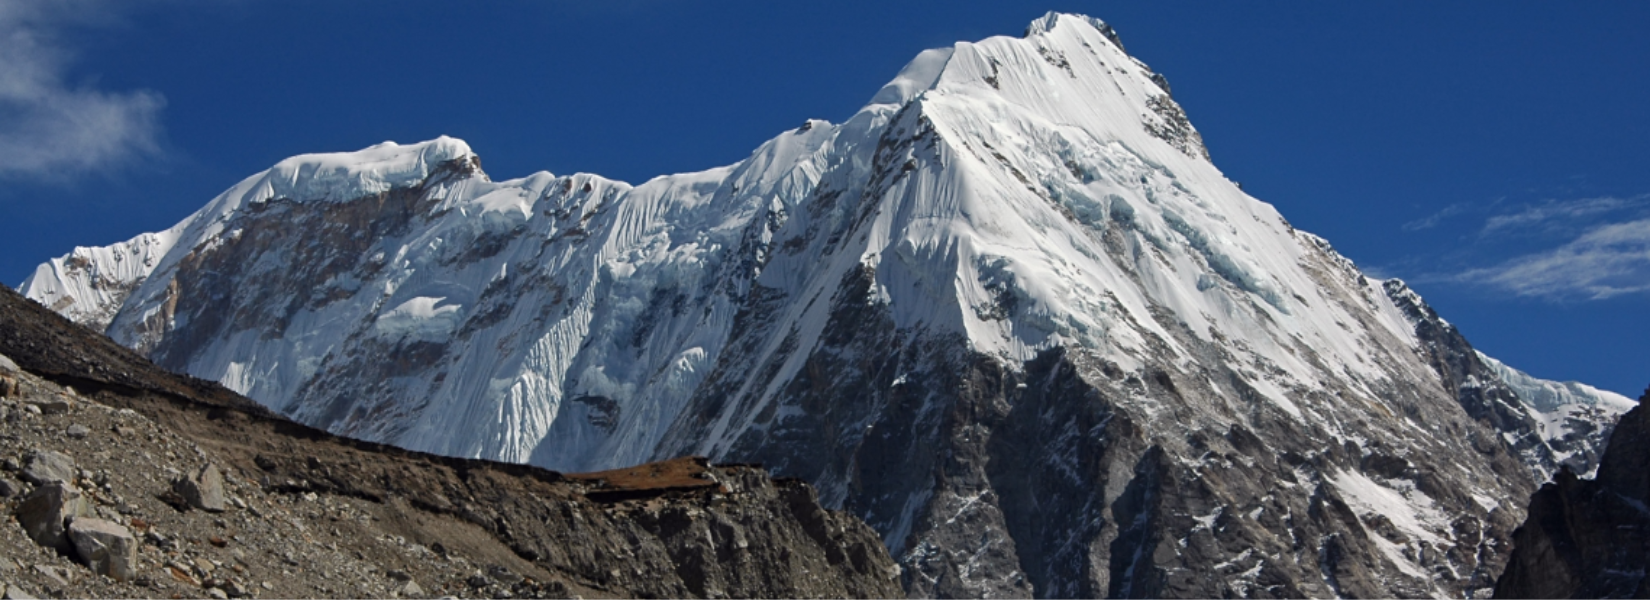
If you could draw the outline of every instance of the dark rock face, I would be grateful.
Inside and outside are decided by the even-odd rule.
[[[1536,432],[1535,422],[1522,408],[1517,394],[1486,365],[1459,331],[1443,319],[1428,305],[1411,292],[1404,282],[1393,278],[1384,284],[1387,294],[1415,325],[1416,334],[1423,345],[1423,355],[1471,418],[1489,424],[1495,431],[1511,434],[1510,445],[1529,464],[1537,467],[1537,478],[1559,469],[1552,450]]]
[[[1625,414],[1614,430],[1595,479],[1581,479],[1567,469],[1560,471],[1553,482],[1545,484],[1531,499],[1527,520],[1513,535],[1514,551],[1494,590],[1496,598],[1650,598],[1650,579],[1645,576],[1650,562],[1650,468],[1650,414],[1641,403],[1650,400],[1648,389],[1639,406]]]
[[[0,561],[13,556],[9,536],[45,545],[71,556],[77,548],[92,567],[123,581],[74,576],[32,582],[73,596],[148,596],[183,585],[183,595],[246,594],[244,574],[208,573],[203,559],[186,564],[163,555],[167,550],[242,552],[250,556],[270,555],[310,573],[334,573],[345,579],[407,568],[370,555],[381,539],[406,539],[441,556],[420,565],[419,582],[389,577],[400,590],[442,585],[441,594],[489,597],[568,597],[572,594],[631,597],[903,597],[896,566],[874,531],[848,513],[824,509],[811,485],[746,466],[713,466],[703,459],[679,459],[618,471],[569,476],[533,467],[435,456],[341,438],[289,421],[213,384],[165,372],[112,342],[8,290],[0,290],[0,351],[20,364],[13,377],[32,394],[59,394],[71,382],[84,399],[62,415],[23,415],[9,399],[11,418],[0,417],[0,446],[12,471],[23,471],[16,444],[42,443],[40,455],[102,471],[117,467],[122,473],[93,480],[44,478],[26,500],[10,506],[22,525],[0,534]],[[302,576],[260,589],[286,597],[385,595],[389,590]],[[87,442],[59,436],[60,420],[93,419],[104,451],[85,450]],[[148,529],[134,558],[132,538],[111,522],[109,536],[98,537],[94,512]],[[330,529],[333,546],[305,544],[288,529],[265,537],[270,525],[307,527],[317,538]],[[167,468],[187,473],[179,492],[160,473]],[[189,496],[170,508],[155,498],[167,495]],[[159,463],[133,464],[131,456],[148,456]],[[489,565],[485,571],[463,572],[464,565]],[[331,517],[299,506],[326,507]],[[75,523],[85,531],[70,545]],[[193,463],[179,463],[186,446]]]

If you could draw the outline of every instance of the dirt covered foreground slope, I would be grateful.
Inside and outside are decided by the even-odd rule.
[[[899,597],[898,570],[873,530],[848,514],[821,509],[813,489],[800,481],[771,479],[759,468],[711,465],[691,457],[604,473],[569,475],[515,465],[440,457],[336,437],[286,420],[215,384],[174,374],[6,289],[0,292],[0,449],[0,515],[0,580],[6,597],[406,597],[451,595],[463,597],[584,597]]]

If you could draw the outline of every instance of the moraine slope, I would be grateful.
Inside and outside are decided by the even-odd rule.
[[[534,467],[428,455],[330,435],[289,421],[215,384],[167,372],[127,350],[5,289],[0,289],[0,486],[0,506],[10,518],[0,530],[0,565],[6,597],[132,598],[137,597],[572,597],[893,597],[901,595],[895,565],[872,530],[848,514],[821,509],[814,490],[800,481],[775,480],[748,466],[712,466],[700,459],[684,458],[613,472],[566,475]],[[106,526],[136,537],[123,578],[106,578],[87,569],[88,557],[38,546],[28,532],[51,495],[45,475],[54,474],[84,501],[82,517],[104,519]],[[222,473],[218,503],[189,508],[175,492],[174,478],[209,466]]]

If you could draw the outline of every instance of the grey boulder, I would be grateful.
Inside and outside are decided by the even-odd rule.
[[[53,451],[37,451],[31,456],[22,474],[24,479],[37,485],[42,485],[51,482],[73,483],[75,474],[75,464],[72,458],[67,455]]]
[[[183,498],[191,507],[212,512],[221,512],[225,510],[225,497],[223,487],[224,480],[220,471],[215,465],[209,464],[196,473],[179,478],[173,482],[173,491]]]
[[[66,533],[66,520],[90,514],[89,507],[79,491],[59,481],[51,481],[35,489],[16,509],[16,517],[31,539],[41,546],[66,551],[71,549]]]
[[[110,521],[94,518],[76,518],[70,521],[68,535],[77,554],[93,572],[121,581],[127,581],[133,576],[136,563],[137,541],[126,527]]]

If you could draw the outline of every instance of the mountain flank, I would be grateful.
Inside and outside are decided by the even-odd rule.
[[[215,384],[163,371],[134,353],[6,289],[0,292],[0,503],[15,520],[0,527],[0,581],[13,597],[572,597],[901,597],[896,567],[875,533],[853,516],[820,508],[814,489],[799,480],[773,480],[757,467],[712,465],[703,459],[685,458],[610,472],[567,475],[527,466],[441,457],[337,437],[287,420]],[[61,534],[55,543],[37,542],[36,528],[83,529],[94,525],[109,530],[107,545],[92,547]]]
[[[570,472],[607,471],[689,455],[726,463],[757,463],[815,486],[821,504],[862,517],[898,561],[905,593],[925,597],[1467,597],[1491,593],[1530,493],[1562,467],[1587,474],[1629,398],[1585,386],[1538,380],[1483,355],[1403,281],[1370,277],[1323,239],[1295,228],[1272,206],[1247,194],[1216,167],[1163,76],[1126,52],[1112,28],[1090,16],[1050,13],[1013,35],[922,51],[842,124],[816,120],[777,134],[738,163],[631,184],[580,172],[493,180],[466,142],[452,138],[292,157],[234,184],[172,228],[44,262],[21,288],[23,294],[170,369],[220,383],[299,423],[348,437],[448,456],[491,459]],[[272,475],[369,498],[388,493],[377,480],[327,474],[298,455],[265,461]],[[402,492],[438,512],[493,505],[459,500],[441,484]],[[531,519],[493,528],[500,542],[540,562],[559,556],[524,541]],[[715,494],[661,466],[670,494]],[[586,500],[629,496],[638,490],[587,488]],[[619,489],[639,473],[606,476]]]

